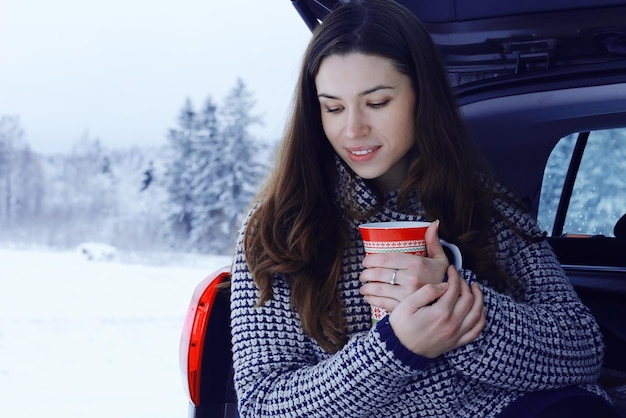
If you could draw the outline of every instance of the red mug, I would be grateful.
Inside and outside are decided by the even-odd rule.
[[[400,252],[421,256],[427,256],[425,237],[426,230],[431,223],[429,222],[407,221],[393,221],[391,222],[379,222],[363,224],[359,226],[366,254]],[[459,248],[455,245],[440,239],[441,244],[449,249],[454,257],[454,265],[457,270],[462,268],[462,257]],[[386,309],[373,306],[371,307],[372,323],[376,323],[389,313]]]

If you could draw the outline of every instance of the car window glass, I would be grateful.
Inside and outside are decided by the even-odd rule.
[[[579,234],[613,236],[613,229],[616,222],[626,211],[626,138],[626,128],[591,131],[589,136],[576,177],[563,228],[565,234]],[[556,214],[575,144],[579,134],[575,133],[562,138],[555,147],[548,160],[543,179],[539,205],[538,218],[541,225],[552,235]]]

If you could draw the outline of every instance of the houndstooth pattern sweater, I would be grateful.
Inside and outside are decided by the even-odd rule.
[[[235,384],[241,417],[495,417],[505,407],[525,392],[577,385],[601,395],[603,391],[593,384],[599,374],[603,347],[598,327],[591,314],[579,300],[547,243],[527,241],[516,234],[505,221],[493,219],[493,225],[497,238],[497,259],[500,265],[524,286],[509,294],[499,293],[481,283],[487,314],[486,327],[475,341],[431,360],[412,353],[399,342],[387,320],[382,321],[372,328],[369,307],[359,292],[359,275],[364,255],[357,222],[345,219],[351,241],[345,249],[342,275],[339,288],[349,329],[349,341],[338,353],[330,354],[321,349],[315,341],[303,332],[297,314],[291,311],[289,283],[281,276],[274,278],[273,298],[260,306],[256,306],[259,294],[247,266],[242,244],[246,221],[240,233],[232,270],[231,317]],[[335,195],[336,204],[343,205],[350,199],[355,199],[365,211],[377,202],[367,185],[339,163],[340,180]],[[363,222],[399,220],[423,220],[423,216],[411,216],[399,211],[396,192],[386,195],[380,212]],[[496,201],[496,208],[505,217],[532,235],[541,234],[533,219],[502,201]],[[470,284],[476,281],[474,272],[461,269],[462,277]],[[419,202],[413,201],[419,213]]]

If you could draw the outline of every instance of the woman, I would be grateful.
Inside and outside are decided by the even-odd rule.
[[[245,417],[325,417],[336,416],[411,417],[434,416],[465,417],[530,416],[541,409],[561,407],[560,399],[581,399],[585,408],[609,408],[603,393],[594,383],[600,371],[603,347],[597,324],[577,297],[535,223],[507,189],[497,183],[467,137],[435,46],[418,20],[408,10],[388,0],[350,2],[333,12],[315,32],[304,57],[291,116],[275,167],[242,227],[233,266],[231,303],[234,370],[240,414]],[[428,258],[405,254],[365,255],[358,229],[360,223],[392,220],[434,220],[427,233]],[[448,261],[439,243],[439,237],[456,244],[463,254],[464,269],[457,271]],[[388,309],[391,313],[372,328],[369,304]]]

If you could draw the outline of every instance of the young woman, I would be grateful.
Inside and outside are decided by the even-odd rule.
[[[600,371],[603,346],[597,324],[576,295],[535,222],[507,189],[497,183],[467,136],[436,48],[419,21],[405,8],[389,0],[349,2],[333,12],[315,32],[304,57],[292,114],[275,167],[243,225],[232,271],[232,332],[235,381],[241,417],[467,417],[534,416],[549,407],[557,417],[565,399],[579,402],[573,412],[611,410],[602,391],[594,383]],[[427,233],[428,258],[405,254],[365,255],[358,227],[361,223],[394,220],[434,220]],[[438,238],[457,244],[463,255],[464,269],[451,268]],[[372,328],[369,304],[388,309],[391,313]]]

